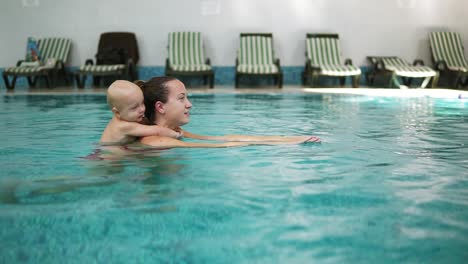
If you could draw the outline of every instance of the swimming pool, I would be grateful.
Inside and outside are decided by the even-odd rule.
[[[120,160],[92,161],[80,158],[93,152],[110,115],[102,95],[4,95],[0,102],[0,189],[0,263],[38,262],[43,263],[157,263],[162,262],[201,263],[461,263],[468,259],[468,105],[466,100],[328,95],[277,94],[209,94],[190,96],[193,104],[191,123],[184,127],[194,133],[218,135],[225,134],[313,134],[321,137],[324,143],[287,146],[257,146],[217,149],[177,149],[133,154]]]

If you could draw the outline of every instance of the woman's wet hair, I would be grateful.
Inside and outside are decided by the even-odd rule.
[[[176,78],[165,76],[160,77],[155,77],[145,82],[140,80],[133,82],[142,89],[144,97],[145,108],[145,116],[153,123],[155,119],[155,103],[158,101],[165,103],[168,101],[169,89],[167,83],[174,80],[178,80]]]

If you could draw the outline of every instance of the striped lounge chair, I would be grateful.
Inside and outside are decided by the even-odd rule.
[[[372,85],[377,74],[378,75],[391,75],[389,86],[395,85],[396,87],[403,88],[411,85],[411,81],[415,78],[424,78],[420,87],[425,88],[432,79],[432,88],[436,87],[439,77],[439,73],[428,66],[424,66],[424,62],[421,60],[415,60],[412,65],[399,57],[393,56],[368,56],[367,59],[372,65],[372,69],[368,75],[368,81],[370,85]],[[403,79],[405,86],[401,85],[398,76]]]
[[[280,60],[274,58],[273,37],[272,33],[240,33],[240,46],[236,60],[236,70],[235,87],[239,87],[239,81],[242,76],[273,76],[280,89],[282,87],[283,77],[280,65]]]
[[[210,64],[210,59],[205,59],[203,41],[202,36],[200,32],[170,32],[168,38],[168,57],[166,61],[165,75],[170,76],[200,76],[204,78],[205,85],[209,79],[209,87],[214,88],[214,72]]]
[[[92,59],[87,59],[85,65],[81,66],[75,74],[76,81],[79,88],[84,88],[87,76],[91,74],[95,86],[99,85],[101,78],[105,78],[109,81],[116,79],[126,79],[132,81],[137,79],[137,74],[136,65],[139,59],[139,52],[135,34],[131,32],[107,32],[101,34],[98,46],[98,51],[96,55],[96,63],[94,63]]]
[[[344,85],[345,79],[348,75],[353,77],[353,87],[358,87],[360,81],[361,71],[358,67],[353,66],[351,59],[346,59],[345,64],[342,64],[342,60],[338,34],[314,34],[308,33],[306,36],[306,62],[302,80],[304,86],[309,81],[309,85],[313,86],[317,85],[319,76],[326,76],[339,77],[341,80],[341,84]]]
[[[3,78],[7,89],[14,89],[18,77],[27,77],[28,83],[30,87],[35,87],[38,77],[43,77],[46,81],[48,87],[54,86],[58,75],[61,75],[67,80],[65,69],[65,63],[67,62],[71,46],[71,40],[64,38],[42,38],[37,41],[38,48],[41,59],[45,64],[44,65],[24,66],[26,64],[24,60],[18,61],[17,66],[6,68],[3,73]],[[9,80],[9,76],[13,76],[11,82]]]
[[[434,32],[430,34],[430,43],[434,65],[435,68],[445,74],[450,75],[454,75],[454,87],[456,88],[460,84],[467,86],[468,80],[468,63],[464,54],[465,50],[459,33],[451,32]]]

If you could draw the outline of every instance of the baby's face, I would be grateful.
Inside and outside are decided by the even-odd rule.
[[[119,109],[120,119],[130,122],[140,122],[143,120],[145,112],[144,98],[141,90],[136,90],[135,92],[128,95],[120,105]]]

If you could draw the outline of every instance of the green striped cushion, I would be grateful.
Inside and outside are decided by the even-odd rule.
[[[243,73],[263,74],[269,74],[278,73],[278,68],[275,64],[267,65],[253,65],[243,64],[239,64],[237,68],[237,71]]]
[[[176,71],[197,72],[200,71],[207,71],[211,70],[211,66],[206,64],[199,64],[197,65],[171,65],[171,68]]]
[[[437,75],[435,71],[429,67],[425,66],[414,66],[401,59],[397,57],[383,57],[381,59],[385,66],[385,69],[391,71],[395,72],[395,74],[399,76],[410,77],[428,77]]]
[[[462,71],[466,72],[468,68],[468,64],[465,57],[464,52],[464,48],[462,43],[461,38],[459,33],[451,32],[434,32],[430,34],[430,43],[433,57],[436,62],[441,61],[446,61],[447,65],[450,70],[458,71]]]
[[[123,64],[117,64],[115,65],[85,65],[80,67],[79,71],[83,73],[108,73],[117,71],[122,70],[123,70],[127,67]]]
[[[69,53],[71,46],[71,40],[64,38],[44,38],[38,40],[38,45],[41,56],[41,60],[44,61],[49,58],[53,58],[63,62],[67,62]]]
[[[339,40],[336,38],[330,38],[318,37],[316,38],[307,38],[306,40],[307,52],[307,56],[310,60],[313,67],[320,67],[323,65],[338,65],[342,64],[341,59],[341,53],[339,44]]]
[[[205,57],[203,47],[203,42],[202,37],[200,32],[170,32],[169,35],[169,45],[168,43],[169,61],[170,66],[173,70],[180,71],[204,71],[212,69],[209,65],[205,64]]]
[[[324,65],[320,66],[321,71],[319,72],[323,75],[334,76],[344,76],[357,75],[361,74],[361,70],[355,66],[351,65]]]
[[[25,66],[21,67],[10,67],[5,69],[4,72],[4,73],[9,74],[24,74],[35,73],[39,72],[45,68],[41,67],[34,67]]]
[[[240,47],[238,56],[239,60],[239,64],[252,65],[274,65],[274,61],[273,44],[271,37],[257,36],[242,36],[240,39]]]

